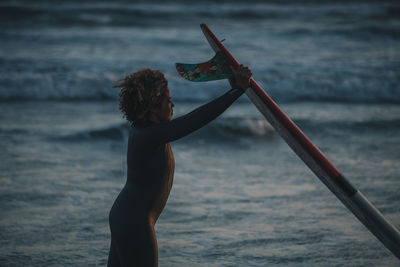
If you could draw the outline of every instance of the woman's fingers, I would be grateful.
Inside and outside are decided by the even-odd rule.
[[[236,68],[232,67],[234,66],[229,65],[229,66],[234,73],[236,74],[237,71]]]
[[[233,72],[235,76],[236,77],[240,79],[240,80],[244,79],[248,81],[251,78],[252,74],[251,70],[246,66],[245,66],[242,64],[241,64],[237,67],[239,68],[235,68],[231,65],[229,65],[229,66]]]

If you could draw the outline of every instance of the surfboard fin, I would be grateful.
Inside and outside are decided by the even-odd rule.
[[[175,63],[178,73],[184,78],[190,81],[196,82],[200,82],[216,80],[234,78],[234,75],[228,64],[227,64],[223,54],[218,51],[213,58],[208,61],[202,63],[192,64],[179,63]]]

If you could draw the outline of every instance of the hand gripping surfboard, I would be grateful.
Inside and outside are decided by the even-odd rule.
[[[340,172],[314,144],[310,140],[302,131],[282,110],[252,77],[250,83],[251,87],[246,90],[246,94],[262,114],[301,159],[329,189],[358,219],[372,233],[400,260],[400,233],[396,227],[389,222],[358,189],[345,178]],[[237,68],[240,64],[216,37],[206,24],[201,24],[200,26],[211,47],[216,53],[224,55],[227,64]],[[231,73],[227,73],[226,77],[231,77]],[[219,78],[225,78],[220,74]]]

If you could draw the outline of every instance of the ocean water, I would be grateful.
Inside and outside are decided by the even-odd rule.
[[[117,91],[111,86],[130,72],[146,67],[162,70],[168,80],[175,107],[174,117],[179,117],[230,89],[227,81],[192,83],[181,78],[174,68],[174,62],[197,63],[210,59],[214,54],[201,32],[199,23],[206,23],[240,62],[248,66],[265,90],[353,184],[396,226],[400,229],[400,5],[395,1],[345,1],[341,2],[327,1],[219,2],[141,2],[65,1],[56,3],[48,1],[1,1],[0,9],[0,266],[106,266],[110,239],[108,212],[126,180],[126,153],[129,125],[118,110]],[[176,165],[174,182],[168,202],[156,225],[160,266],[399,266],[399,261],[348,211],[291,150],[251,103],[244,94],[221,116],[195,133],[171,143]]]

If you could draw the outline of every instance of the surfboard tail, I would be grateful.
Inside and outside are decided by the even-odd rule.
[[[250,99],[291,148],[320,180],[343,204],[348,210],[352,212],[359,221],[387,248],[400,260],[400,233],[396,227],[388,221],[380,211],[351,183],[348,180],[325,156],[287,116],[287,120],[283,120],[278,114],[285,115],[281,109],[273,111],[274,104],[269,108],[259,95],[253,90],[246,90],[246,93]]]

